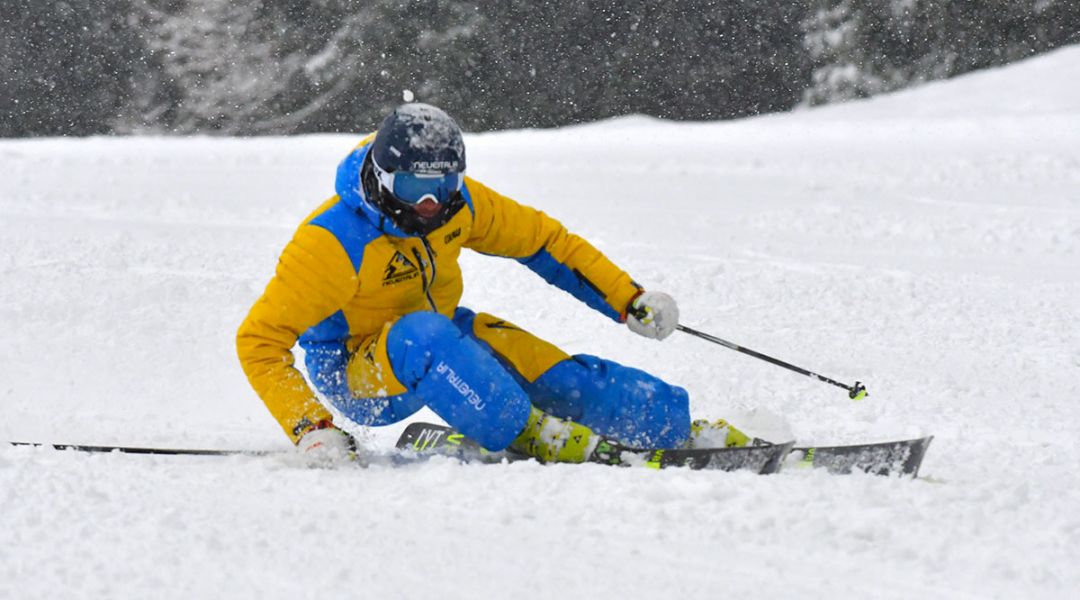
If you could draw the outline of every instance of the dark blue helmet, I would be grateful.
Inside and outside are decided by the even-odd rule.
[[[400,106],[385,118],[379,128],[371,150],[373,158],[378,166],[388,172],[407,172],[421,174],[464,172],[466,167],[465,150],[461,129],[449,115],[437,107],[421,103],[408,103]]]
[[[464,204],[461,194],[466,161],[461,129],[449,115],[437,107],[420,103],[411,103],[400,106],[384,119],[371,146],[365,189],[374,204],[391,222],[408,235],[425,235],[450,219]]]

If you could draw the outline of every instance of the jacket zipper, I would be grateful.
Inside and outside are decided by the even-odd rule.
[[[431,276],[429,280],[426,272],[423,259],[416,248],[412,249],[413,254],[417,261],[420,267],[423,290],[430,306],[434,312],[439,312],[430,292],[430,289],[435,280],[436,274],[436,268],[432,249],[426,237],[420,237],[428,258],[428,264],[431,269]]]

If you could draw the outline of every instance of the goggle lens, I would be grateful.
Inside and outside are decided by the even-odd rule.
[[[375,164],[375,171],[382,187],[392,192],[395,197],[404,203],[417,204],[428,198],[440,204],[447,202],[455,193],[459,191],[463,183],[463,174],[459,172],[440,174],[419,174],[407,172],[388,172]]]

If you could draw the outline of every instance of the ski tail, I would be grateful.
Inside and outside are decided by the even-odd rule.
[[[235,455],[260,456],[278,453],[278,451],[204,449],[143,447],[70,444],[61,444],[37,442],[13,441],[9,445],[20,447],[38,447],[88,453],[113,453],[155,455],[194,456],[231,456]]]

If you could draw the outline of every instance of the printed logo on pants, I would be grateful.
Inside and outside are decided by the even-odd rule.
[[[467,401],[472,406],[479,411],[485,409],[485,401],[473,390],[471,386],[467,383],[448,365],[441,360],[436,367],[436,372],[445,376],[450,385],[456,389]]]

